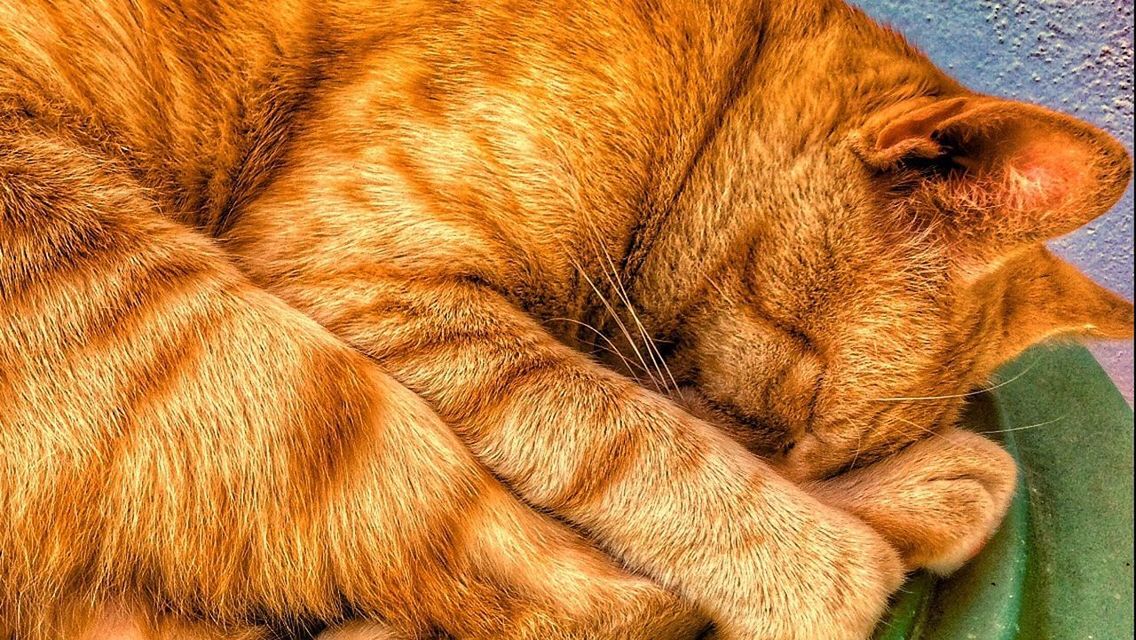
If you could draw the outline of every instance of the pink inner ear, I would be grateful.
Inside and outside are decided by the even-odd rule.
[[[1072,191],[1087,179],[1089,168],[1086,164],[1088,159],[1080,156],[1075,150],[1065,149],[1052,142],[1032,145],[1017,156],[1008,168],[1011,185],[1016,200],[1027,209],[1057,206],[1075,195]]]
[[[1017,200],[1028,208],[1044,206],[1063,200],[1068,191],[1067,179],[1044,164],[1022,163],[1010,168],[1011,187]]]

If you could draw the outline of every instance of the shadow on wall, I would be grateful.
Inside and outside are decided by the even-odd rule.
[[[1112,133],[1133,152],[1133,5],[1131,0],[1030,0],[945,2],[941,0],[852,0],[877,19],[894,26],[955,77],[974,90],[1039,103],[1080,117]],[[1132,300],[1133,294],[1133,190],[1131,185],[1118,206],[1092,224],[1051,244],[1053,249],[1092,275],[1099,282]],[[1132,406],[1133,400],[1133,346],[1131,342],[1092,345],[1092,350]]]

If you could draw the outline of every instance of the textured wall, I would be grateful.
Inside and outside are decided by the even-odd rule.
[[[1123,141],[1131,152],[1133,144],[1133,1],[1125,0],[853,0],[876,18],[898,28],[940,65],[965,84],[978,91],[1026,100],[1069,112],[1106,129]],[[1077,232],[1052,243],[1055,250],[1093,275],[1100,283],[1133,299],[1133,193],[1132,186],[1114,210]],[[1130,343],[1093,345],[1094,352],[1132,404],[1133,394],[1133,347]]]

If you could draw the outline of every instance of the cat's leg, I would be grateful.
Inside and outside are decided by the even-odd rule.
[[[809,491],[826,503],[853,513],[874,527],[900,551],[908,569],[925,568],[940,574],[948,574],[976,555],[997,529],[1006,513],[1016,485],[1016,466],[1012,457],[999,445],[979,435],[959,429],[950,429],[913,445],[893,456],[871,465],[809,486]]]
[[[255,632],[265,623],[288,624],[358,615],[384,624],[408,638],[440,631],[468,639],[679,638],[695,635],[703,623],[669,591],[625,572],[574,532],[521,504],[479,465],[425,402],[311,320],[249,283],[209,241],[160,216],[123,161],[27,123],[0,120],[0,637],[41,640],[78,637],[99,612],[122,602],[149,621],[198,621],[204,638]]]
[[[273,629],[256,625],[250,625],[240,628],[169,618],[158,620],[137,610],[113,605],[104,605],[96,611],[91,622],[79,633],[67,636],[68,640],[273,640]]]
[[[316,640],[404,640],[404,637],[386,627],[375,625],[371,623],[354,622],[326,631],[319,636]]]
[[[414,257],[413,272],[362,257],[375,255],[354,248],[352,256],[336,251],[291,254],[275,264],[257,260],[257,244],[281,246],[268,230],[246,228],[242,257],[256,278],[377,361],[403,383],[430,401],[485,464],[529,502],[579,525],[628,564],[676,588],[712,614],[725,638],[825,639],[866,638],[902,574],[896,553],[871,528],[839,511],[823,506],[710,426],[686,414],[669,401],[604,368],[554,339],[486,282],[490,277],[446,272],[452,265],[426,263],[435,247],[399,246],[400,254]],[[303,239],[328,237],[314,232]]]

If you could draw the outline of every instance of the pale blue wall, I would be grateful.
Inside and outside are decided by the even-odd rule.
[[[972,89],[1039,103],[1077,115],[1113,133],[1133,150],[1133,0],[1025,0],[997,2],[990,0],[854,0],[876,18],[898,28],[935,61]],[[1133,193],[1131,185],[1123,200],[1113,211],[1076,233],[1052,243],[1060,253],[1092,274],[1099,282],[1133,299]],[[1093,345],[1093,350],[1132,404],[1133,388],[1133,347],[1131,343]]]

